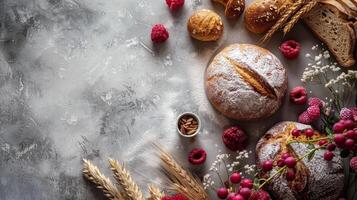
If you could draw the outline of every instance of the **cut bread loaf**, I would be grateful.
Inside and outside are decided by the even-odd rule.
[[[356,61],[355,62],[354,54],[356,35],[351,25],[353,24],[347,20],[347,16],[334,7],[330,5],[324,4],[319,4],[307,14],[304,18],[305,23],[316,35],[320,39],[326,44],[329,49],[334,55],[339,64],[344,67],[350,67],[354,65]]]

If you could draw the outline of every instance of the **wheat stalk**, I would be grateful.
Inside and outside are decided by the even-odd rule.
[[[263,37],[260,41],[259,43],[262,44],[264,43],[271,38],[274,33],[283,26],[286,22],[301,6],[304,2],[304,0],[298,0],[289,7],[283,14],[279,19],[273,26],[273,27],[269,29],[269,30]]]
[[[162,193],[160,189],[153,185],[149,185],[149,188],[150,196],[148,200],[161,200],[164,195],[163,191]]]
[[[313,9],[317,4],[318,3],[317,0],[311,0],[311,1],[302,7],[291,19],[284,28],[284,34],[286,34],[291,31],[291,30],[301,17]]]
[[[209,198],[207,194],[203,188],[202,184],[196,179],[187,171],[175,161],[171,155],[166,152],[162,150],[161,151],[160,158],[162,162],[163,166],[164,169],[173,182],[173,189],[180,193],[184,194],[186,196],[191,200],[209,200]]]
[[[95,184],[96,184],[97,188],[101,189],[104,193],[104,194],[108,199],[115,200],[124,200],[123,196],[121,194],[108,178],[103,175],[96,166],[92,164],[89,160],[83,159],[84,164],[83,173],[84,177]]]
[[[118,183],[122,188],[126,195],[129,200],[145,200],[145,199],[142,193],[137,185],[132,179],[130,175],[123,166],[117,161],[113,159],[109,159],[109,163],[114,174],[114,178],[116,179]]]

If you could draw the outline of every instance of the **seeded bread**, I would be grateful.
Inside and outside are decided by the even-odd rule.
[[[219,53],[214,58],[206,70],[205,79],[205,85],[207,97],[216,109],[226,116],[238,120],[253,120],[268,117],[277,111],[280,106],[287,87],[287,74],[285,69],[277,57],[267,50],[257,46],[248,44],[234,44],[225,48]]]
[[[286,0],[255,0],[254,2],[249,5],[245,11],[244,15],[244,19],[245,27],[250,31],[257,34],[266,32],[268,30],[274,25],[279,18],[280,17],[280,13],[284,11],[286,9],[284,5],[285,1]]]
[[[296,164],[296,176],[294,180],[289,183],[284,176],[278,176],[270,183],[266,189],[278,200],[336,200],[342,191],[344,183],[344,176],[343,163],[341,158],[337,152],[334,152],[335,155],[332,161],[325,161],[323,157],[324,153],[324,150],[317,150],[314,156],[310,161],[306,157]],[[299,123],[286,121],[277,124],[270,129],[258,142],[256,147],[257,161],[258,165],[268,160],[278,160],[283,152],[288,152],[296,157],[300,157],[311,151],[306,143],[293,143],[287,146],[287,141],[289,137],[291,130],[295,128],[302,129],[311,128],[311,126]],[[305,136],[299,136],[298,140],[306,140]],[[316,132],[314,137],[324,137]],[[274,169],[266,175],[272,174],[276,172],[276,169]]]
[[[341,12],[336,8],[330,5],[324,4],[319,4],[305,16],[304,19],[305,24],[314,32],[317,37],[323,41],[334,55],[339,64],[344,67],[350,67],[354,65],[356,61],[355,62],[354,54],[356,35],[352,27],[350,22],[347,20],[347,16]]]

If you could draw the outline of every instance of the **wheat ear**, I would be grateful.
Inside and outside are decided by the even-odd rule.
[[[92,164],[89,160],[83,159],[84,164],[83,173],[84,177],[95,184],[96,184],[97,188],[101,189],[104,193],[104,194],[108,199],[115,200],[124,200],[123,196],[121,194],[108,178],[103,175],[96,166]]]
[[[134,182],[130,175],[123,166],[117,161],[113,159],[109,159],[109,163],[114,174],[114,177],[118,183],[122,188],[126,195],[127,199],[132,200],[145,200],[145,199],[137,184]]]
[[[164,195],[163,191],[162,193],[161,190],[159,188],[153,185],[149,185],[148,189],[149,187],[150,196],[148,200],[161,200]]]
[[[284,25],[289,18],[299,9],[304,2],[303,0],[299,0],[294,3],[288,8],[274,25],[269,30],[263,37],[260,41],[259,44],[263,44],[272,37],[273,34]]]
[[[291,30],[301,17],[302,17],[307,13],[311,11],[317,4],[317,0],[311,0],[311,1],[302,7],[291,19],[284,28],[283,32],[286,34],[291,31]]]
[[[166,152],[162,150],[161,151],[160,158],[162,162],[163,166],[164,169],[173,182],[173,189],[180,193],[184,194],[186,196],[191,200],[209,200],[209,198],[202,185],[199,180],[195,179],[192,174],[191,174],[187,171],[175,161],[171,155]]]

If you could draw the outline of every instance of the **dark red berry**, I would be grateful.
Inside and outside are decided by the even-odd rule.
[[[290,156],[291,157],[286,158],[284,161],[285,165],[290,168],[294,168],[296,164],[296,159],[295,158]]]
[[[277,166],[280,167],[284,167],[285,165],[285,164],[284,160],[280,159],[277,161]]]
[[[240,185],[243,189],[245,187],[251,189],[252,189],[253,185],[253,183],[251,179],[243,179]]]
[[[279,48],[279,49],[285,58],[290,59],[294,59],[298,57],[300,52],[300,44],[296,41],[292,40],[288,40],[288,41],[283,42]]]
[[[228,200],[232,200],[237,194],[238,193],[234,193],[232,192],[228,194],[227,199]]]
[[[329,142],[326,140],[321,140],[318,142],[319,146],[323,146]]]
[[[295,129],[293,129],[291,133],[293,135],[291,136],[298,137],[299,137],[301,133],[301,130]]]
[[[354,135],[355,137],[354,132],[353,130],[349,130],[345,132],[345,135],[347,138],[354,139]]]
[[[286,177],[287,181],[293,181],[295,178],[295,171],[292,169],[287,169],[286,172]]]
[[[230,177],[230,181],[234,184],[238,184],[241,180],[241,176],[240,173],[234,172],[236,173],[232,173]]]
[[[310,137],[309,138],[313,136],[314,134],[314,133],[313,129],[309,128],[304,130],[304,135],[305,133],[306,137]]]
[[[345,140],[344,147],[350,150],[353,150],[354,148],[354,140],[349,138]]]
[[[252,190],[252,193],[249,199],[250,200],[271,200],[271,198],[269,194],[270,193],[268,193],[262,189],[257,190],[259,191],[254,190],[253,192]]]
[[[263,162],[262,167],[263,171],[267,172],[272,170],[273,168],[273,162],[270,160],[266,160],[268,161]]]
[[[355,126],[353,121],[348,119],[349,120],[345,120],[344,119],[343,124],[345,128],[346,129],[348,130],[352,130]]]
[[[227,198],[228,194],[228,190],[225,188],[219,188],[216,192],[218,197],[221,199],[223,199]]]
[[[324,154],[324,160],[329,161],[331,161],[333,159],[334,155],[332,152],[327,150]]]
[[[336,145],[332,143],[327,145],[327,149],[330,151],[334,151],[336,147]]]
[[[333,125],[333,129],[334,133],[342,133],[345,129],[345,127],[343,123],[338,122]]]
[[[345,141],[345,136],[342,134],[335,134],[334,137],[334,142],[339,146],[343,146]]]
[[[289,157],[290,157],[290,154],[286,152],[282,154],[281,157],[283,160],[284,160]]]
[[[249,199],[249,198],[251,195],[251,189],[247,188],[242,188],[239,190],[239,194],[243,196],[245,199]]]
[[[233,200],[245,200],[243,196],[239,194],[238,194],[231,199]]]
[[[301,105],[306,103],[307,99],[307,93],[304,87],[300,86],[296,86],[298,87],[293,88],[290,93],[290,101],[295,104]]]

